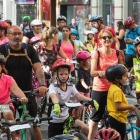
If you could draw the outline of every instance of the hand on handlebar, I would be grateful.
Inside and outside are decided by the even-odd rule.
[[[20,98],[21,105],[22,104],[27,104],[28,100],[26,97],[24,97]]]
[[[54,103],[53,113],[56,115],[60,115],[61,113],[60,105],[57,103],[55,105]]]
[[[39,94],[42,98],[42,96],[46,96],[46,95],[48,91],[47,87],[43,86],[40,86],[37,90],[36,88],[36,92],[38,89],[39,92]]]

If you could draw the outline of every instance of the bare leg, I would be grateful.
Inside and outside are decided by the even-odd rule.
[[[39,127],[34,127],[34,130],[35,140],[42,140],[42,135],[40,130]]]
[[[75,117],[78,117],[79,120],[82,120],[82,114],[83,110],[79,108],[77,110],[77,114],[76,112],[77,116]]]
[[[91,120],[90,119],[89,128],[88,140],[94,140],[94,139],[98,125],[98,122],[95,122]]]
[[[83,132],[85,135],[86,136],[88,136],[89,128],[87,125],[78,119],[75,120],[75,125],[78,126],[80,126],[82,128]]]

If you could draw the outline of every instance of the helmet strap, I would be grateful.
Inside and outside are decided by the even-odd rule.
[[[57,75],[56,79],[62,84],[67,83],[68,79],[69,79],[69,75],[68,77],[66,81],[66,82],[62,82],[59,77],[58,72]]]
[[[97,22],[99,26],[97,29],[99,30],[101,25],[101,21],[100,24],[97,19]]]

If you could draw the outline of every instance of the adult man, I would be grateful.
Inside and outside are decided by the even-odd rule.
[[[41,37],[42,33],[41,35],[42,23],[40,20],[36,19],[32,21],[31,24],[33,31],[26,33],[23,38],[23,42],[27,44],[28,44],[31,38],[35,36],[36,37],[42,38]]]
[[[76,24],[75,18],[72,18],[71,23],[69,25],[73,26],[78,32],[78,24]]]
[[[102,47],[101,46],[101,42],[100,44],[98,36],[100,32],[102,29],[106,29],[110,31],[112,33],[113,37],[113,42],[111,46],[111,48],[118,49],[119,51],[120,47],[120,44],[116,36],[116,34],[113,28],[105,25],[103,23],[103,17],[100,15],[96,15],[92,17],[91,18],[89,21],[90,22],[92,22],[92,26],[97,29],[99,30],[97,31],[99,32],[95,33],[94,39],[95,45],[95,49]]]
[[[61,15],[57,18],[57,22],[59,33],[59,39],[60,41],[63,37],[62,31],[61,30],[62,26],[66,25],[67,24],[67,20],[65,16]]]
[[[24,35],[26,33],[31,31],[32,29],[30,25],[30,16],[24,16],[23,19],[23,24],[20,25],[21,30],[22,28],[23,34]]]
[[[14,78],[18,85],[25,94],[28,99],[27,109],[29,110],[29,114],[33,117],[35,117],[37,112],[37,106],[36,104],[35,97],[31,96],[30,92],[32,89],[32,68],[36,74],[38,80],[40,85],[39,90],[40,97],[41,96],[45,96],[47,92],[47,88],[43,85],[45,85],[45,78],[40,64],[39,59],[35,51],[32,46],[25,44],[22,43],[23,33],[20,27],[16,26],[11,26],[8,30],[7,32],[8,34],[9,43],[4,44],[0,46],[0,53],[4,54],[7,60],[6,63],[6,68],[8,71],[10,76],[11,76]],[[42,138],[40,130],[38,127],[34,127],[35,136],[36,140],[42,140]],[[21,110],[19,110],[19,113],[21,113]]]
[[[10,27],[9,24],[3,21],[0,21],[0,45],[1,45],[9,41],[6,35],[7,35],[7,29]]]
[[[140,36],[140,27],[136,24],[135,24],[134,20],[130,17],[129,17],[124,21],[124,25],[126,29],[128,29],[127,33],[125,37],[125,41],[127,45],[128,45],[126,50],[125,53],[125,61],[126,65],[130,68],[133,67],[133,60],[134,52],[135,48],[133,44],[135,39],[139,36]]]

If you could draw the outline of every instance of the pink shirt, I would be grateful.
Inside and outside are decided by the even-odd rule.
[[[0,45],[5,44],[5,43],[10,41],[9,40],[6,36],[1,42],[0,40]]]
[[[99,60],[99,64],[97,68],[97,71],[106,71],[107,68],[112,65],[117,64],[118,64],[118,59],[116,54],[116,50],[114,49],[112,49],[113,51],[112,55],[108,56],[107,56],[104,54],[103,54],[101,50],[99,50],[100,54]],[[93,83],[93,90],[100,91],[108,91],[109,87],[110,87],[111,83],[106,80],[108,79],[103,78],[99,78],[98,76],[94,78]],[[93,60],[94,59],[97,59],[98,61],[98,55],[97,51],[94,51],[92,55]],[[119,60],[122,60],[122,56],[120,54],[119,56]]]
[[[16,82],[15,81],[11,76],[5,75],[3,72],[0,79],[0,104],[3,104],[8,101],[11,100],[10,97],[11,92],[10,87],[12,84],[12,83]]]
[[[63,43],[63,40],[61,40],[61,47],[62,49],[70,60],[72,60],[72,55],[74,52],[74,48],[72,44],[71,43],[68,45]],[[71,71],[75,70],[74,69],[74,65],[72,63],[71,65]]]

